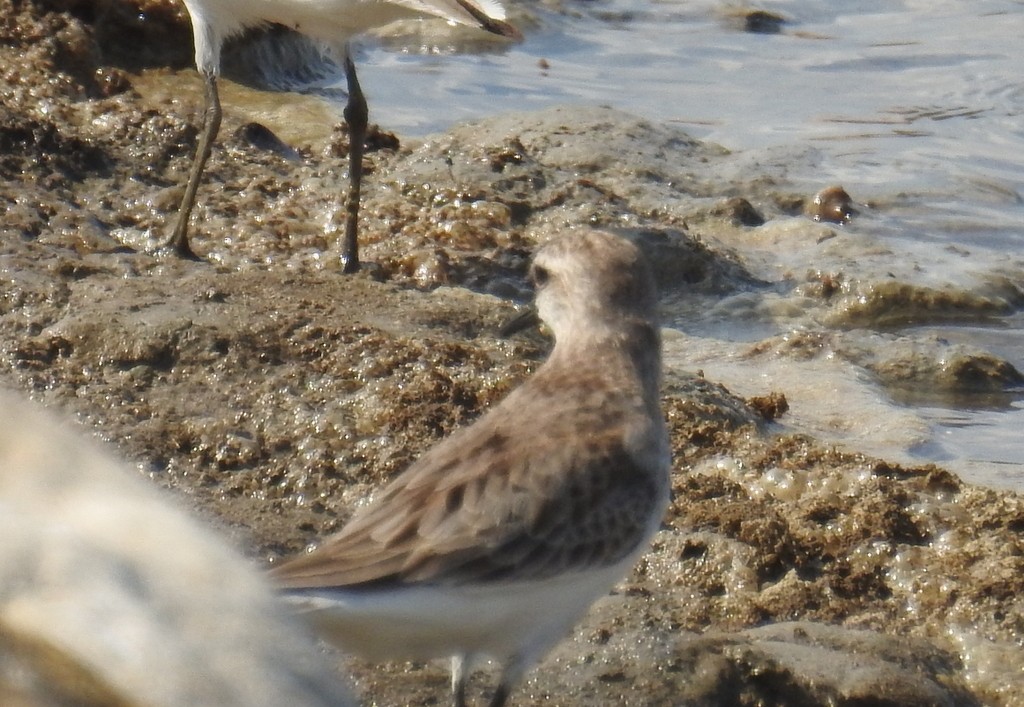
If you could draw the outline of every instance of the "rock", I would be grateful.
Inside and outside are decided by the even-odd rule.
[[[808,621],[785,622],[734,632],[711,631],[699,635],[676,629],[669,622],[648,624],[639,632],[614,620],[633,599],[621,594],[599,601],[573,640],[557,648],[548,663],[557,663],[560,673],[561,694],[585,694],[582,704],[685,705],[689,707],[720,707],[724,705],[763,705],[780,707],[830,705],[837,707],[872,705],[892,707],[971,707],[983,704],[964,683],[962,663],[952,654],[921,638],[902,637]],[[528,682],[534,688],[545,686],[543,674]]]
[[[0,700],[3,704],[148,705],[163,707],[203,705],[293,705],[318,706],[355,704],[306,634],[288,617],[257,572],[214,535],[197,524],[103,452],[62,429],[60,424],[6,392],[0,395],[5,422],[0,431],[0,581]]]
[[[956,672],[960,667],[957,660],[923,640],[898,638],[869,631],[847,629],[808,622],[791,622],[755,628],[737,634],[705,636],[690,642],[682,642],[676,656],[695,673],[686,696],[687,704],[793,704],[849,706],[866,704],[897,707],[964,707],[981,704],[957,681]]]
[[[857,210],[852,206],[852,199],[842,186],[834,185],[820,190],[805,207],[805,214],[814,220],[842,224],[846,224],[857,214]]]
[[[765,224],[765,219],[748,200],[741,197],[730,197],[718,203],[709,211],[711,215],[727,219],[737,225],[755,227]]]

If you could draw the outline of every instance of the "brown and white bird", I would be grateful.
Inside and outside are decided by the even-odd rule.
[[[353,272],[359,269],[357,232],[362,159],[369,112],[347,45],[349,39],[358,34],[402,18],[435,16],[455,23],[480,27],[493,33],[519,39],[518,31],[504,21],[504,10],[497,0],[183,0],[191,18],[194,36],[196,66],[205,81],[205,105],[203,125],[173,233],[166,246],[180,256],[195,259],[188,237],[189,221],[203,172],[221,123],[222,113],[217,84],[221,66],[221,52],[224,41],[248,28],[274,24],[282,25],[336,49],[346,72],[348,99],[344,114],[350,137],[349,160],[350,189],[346,201],[346,227],[342,253],[343,271]]]
[[[649,265],[633,243],[608,233],[592,231],[571,234],[541,248],[531,267],[539,314],[556,338],[550,357],[528,380],[477,421],[440,442],[360,509],[345,527],[314,550],[271,570],[292,605],[329,640],[345,650],[374,659],[425,659],[451,656],[454,704],[465,705],[466,678],[474,660],[488,656],[504,667],[491,706],[502,706],[523,674],[572,628],[592,604],[628,573],[660,524],[669,496],[670,447],[659,399],[661,360],[655,289]]]

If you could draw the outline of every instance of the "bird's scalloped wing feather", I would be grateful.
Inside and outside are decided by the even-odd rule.
[[[315,551],[288,562],[271,572],[281,586],[294,589],[386,584],[455,583],[546,578],[568,570],[612,564],[629,555],[645,538],[660,494],[659,469],[646,468],[627,447],[614,413],[604,429],[593,430],[591,415],[583,427],[568,430],[560,411],[548,410],[561,427],[558,435],[545,434],[553,423],[546,415],[534,415],[532,428],[516,441],[503,436],[493,415],[440,443],[383,491],[371,505],[357,513],[349,524]]]

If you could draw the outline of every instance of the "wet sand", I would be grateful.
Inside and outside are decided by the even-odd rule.
[[[293,97],[294,110],[323,117],[322,132],[297,136],[274,126],[299,155],[252,143],[245,89],[235,88],[195,214],[195,248],[208,262],[181,262],[141,252],[168,234],[195,139],[201,92],[193,72],[168,73],[164,90],[134,72],[154,66],[188,67],[189,30],[181,8],[147,3],[145,23],[121,7],[95,14],[87,4],[60,3],[50,12],[1,0],[4,41],[0,47],[0,187],[5,210],[0,268],[0,383],[71,415],[160,486],[171,489],[257,563],[270,562],[341,526],[354,504],[447,433],[468,422],[529,374],[549,345],[539,333],[504,341],[495,331],[528,294],[523,275],[532,247],[569,227],[595,225],[630,233],[654,257],[665,298],[700,301],[764,286],[729,250],[708,246],[711,235],[735,239],[751,228],[749,205],[765,220],[799,218],[808,199],[767,178],[722,178],[733,171],[727,151],[614,110],[578,108],[502,116],[370,156],[363,215],[365,274],[342,277],[335,242],[346,181],[344,136],[315,99]],[[514,704],[848,704],[871,697],[883,704],[1024,704],[1020,669],[1024,652],[1024,501],[1020,494],[970,486],[942,468],[886,462],[781,431],[766,418],[786,415],[782,390],[764,389],[745,400],[695,370],[668,375],[663,399],[675,451],[674,499],[663,530],[638,568],[529,679]],[[435,704],[446,700],[445,666],[347,663],[367,700],[382,704]],[[968,367],[965,375],[998,387],[1014,377],[996,364]],[[129,28],[144,40],[125,47],[112,41]],[[772,360],[796,357],[790,344]],[[686,344],[669,330],[666,346]]]

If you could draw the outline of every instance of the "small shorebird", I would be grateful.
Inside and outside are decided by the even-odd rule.
[[[350,138],[349,157],[350,185],[346,206],[346,227],[342,253],[344,272],[356,272],[359,268],[357,234],[362,158],[369,112],[346,41],[358,33],[407,17],[436,16],[455,23],[477,26],[494,33],[514,38],[521,36],[516,29],[504,21],[504,10],[497,0],[183,0],[191,18],[194,36],[196,66],[205,81],[205,108],[201,133],[172,236],[166,245],[181,257],[196,259],[188,240],[189,220],[202,174],[220,125],[222,114],[217,85],[223,41],[247,28],[272,24],[282,25],[335,48],[341,48],[348,89],[348,100],[344,112]]]
[[[454,704],[464,706],[467,676],[475,659],[488,656],[504,664],[491,707],[503,705],[520,677],[567,633],[593,602],[627,574],[659,525],[668,500],[670,448],[659,400],[660,334],[655,312],[656,296],[648,264],[633,244],[616,236],[594,231],[569,235],[542,248],[531,267],[539,314],[555,335],[552,355],[531,378],[473,424],[440,443],[389,484],[340,531],[312,551],[270,571],[288,599],[332,644],[372,659],[426,659],[451,656]]]

